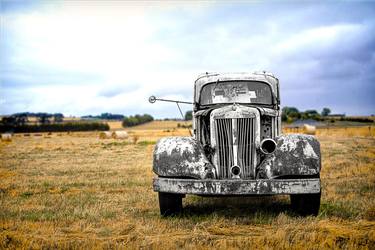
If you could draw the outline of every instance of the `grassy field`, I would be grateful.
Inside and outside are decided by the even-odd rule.
[[[158,138],[170,135],[188,135],[187,129],[179,129],[168,123],[152,123],[129,130],[129,140],[99,139],[98,133],[70,133],[35,136],[16,135],[11,142],[0,142],[0,248],[114,248],[118,247],[163,249],[170,248],[205,249],[209,248],[224,249],[264,248],[269,249],[315,249],[328,248],[375,249],[375,132],[373,128],[345,128],[333,130],[317,130],[317,136],[321,143],[323,156],[322,183],[323,187],[321,211],[318,217],[299,218],[290,211],[288,196],[250,198],[207,198],[188,196],[184,201],[185,212],[180,216],[172,218],[160,218],[158,209],[157,194],[152,191],[152,173],[151,169],[153,145]]]
[[[161,121],[157,120],[155,121],[149,122],[144,124],[132,127],[124,128],[122,126],[122,122],[120,121],[109,121],[108,123],[110,127],[111,130],[120,130],[118,129],[135,130],[137,131],[142,130],[151,130],[155,131],[162,130],[171,130],[176,129],[178,128],[178,124],[183,125],[191,125],[193,121],[176,121],[172,120],[168,121]]]

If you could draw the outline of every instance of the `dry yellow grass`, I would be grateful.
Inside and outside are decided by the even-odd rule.
[[[316,135],[320,136],[339,137],[351,137],[355,136],[364,137],[375,137],[375,126],[359,126],[355,127],[353,126],[351,127],[334,127],[316,128]],[[303,128],[283,128],[283,133],[304,133],[304,132]]]
[[[122,122],[120,121],[107,121],[108,126],[109,124],[110,130],[123,130],[124,128],[122,126]]]
[[[178,128],[178,124],[183,125],[190,125],[193,123],[190,121],[154,121],[147,123],[137,126],[127,128],[130,130],[170,130]]]
[[[144,124],[132,127],[123,128],[120,121],[112,121],[108,122],[109,126],[110,126],[110,130],[124,130],[128,132],[129,136],[129,140],[132,141],[136,138],[137,141],[147,141],[156,142],[159,138],[167,136],[189,136],[189,129],[183,128],[178,127],[178,124],[183,125],[190,125],[193,123],[190,121],[154,121]]]
[[[317,133],[322,146],[323,162],[322,178],[323,184],[322,203],[319,217],[298,218],[290,211],[288,197],[208,198],[189,196],[184,200],[185,211],[181,216],[163,219],[159,216],[157,194],[152,191],[152,142],[163,136],[183,134],[188,135],[187,130],[168,127],[150,129],[147,125],[129,131],[131,137],[138,137],[138,143],[134,144],[131,138],[127,140],[100,140],[97,133],[86,133],[56,134],[30,137],[16,136],[11,143],[0,143],[0,248],[132,248],[174,249],[178,248],[197,249],[242,249],[246,248],[285,249],[319,249],[330,248],[375,249],[375,138],[360,131],[357,137],[353,131],[331,130],[329,134]]]

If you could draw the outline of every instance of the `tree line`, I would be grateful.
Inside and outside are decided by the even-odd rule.
[[[318,111],[314,110],[299,111],[298,109],[294,107],[289,107],[287,106],[282,108],[282,115],[281,117],[282,121],[287,122],[292,122],[296,120],[302,119],[303,120],[311,119],[319,121],[328,116],[331,112],[332,111],[328,108],[323,108],[323,110],[319,113]]]
[[[112,120],[123,120],[125,116],[120,114],[104,113],[100,114],[102,115],[97,115],[95,116],[91,115],[83,116],[80,118],[87,119],[95,119]]]
[[[48,124],[51,122],[51,118],[54,123],[59,123],[63,122],[64,116],[62,113],[45,113],[41,112],[35,113],[28,112],[25,112],[21,113],[16,113],[9,116],[3,116],[1,120],[1,124],[3,124],[11,126],[17,126],[26,125],[29,121],[28,117],[35,117],[37,118],[37,122],[41,124]]]
[[[108,130],[109,130],[109,126],[106,123],[89,121],[84,121],[64,122],[64,116],[60,113],[37,113],[26,112],[22,113],[18,113],[3,117],[0,121],[0,132],[48,132],[71,131]],[[83,119],[113,120],[122,120],[123,127],[129,127],[138,125],[153,121],[154,119],[151,115],[147,114],[130,116],[126,116],[118,114],[103,113],[100,115],[94,116],[90,115],[80,117]],[[36,117],[37,119],[36,124],[30,124],[29,117]]]
[[[129,127],[143,124],[149,122],[153,121],[154,119],[151,115],[147,114],[142,115],[136,114],[138,115],[130,116],[125,116],[123,120],[122,125],[124,127]]]
[[[28,124],[18,125],[17,126],[4,124],[0,123],[0,132],[2,133],[6,132],[21,133],[44,132],[62,132],[85,131],[106,131],[110,129],[108,123],[94,122],[70,122],[66,123],[58,123],[44,124],[32,125]]]
[[[64,122],[64,115],[61,113],[46,113],[40,112],[38,113],[24,112],[22,113],[16,113],[9,116],[5,116],[1,118],[0,123],[0,132],[28,133],[31,132],[57,132],[80,131],[90,131],[95,130],[102,131],[109,130],[108,124],[100,122]],[[29,117],[36,117],[37,124],[30,124]]]

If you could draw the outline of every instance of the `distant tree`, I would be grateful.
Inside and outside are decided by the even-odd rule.
[[[13,116],[6,116],[2,117],[1,123],[5,125],[12,126],[16,125],[16,118]]]
[[[284,113],[282,113],[281,118],[282,121],[285,122],[288,120],[288,116]]]
[[[10,116],[3,117],[1,123],[5,125],[12,126],[21,126],[25,125],[28,121],[27,115],[23,113],[18,113],[20,114],[14,114]]]
[[[15,121],[15,125],[20,126],[25,125],[28,121],[28,112],[24,112],[20,113],[16,113],[10,116],[14,117]]]
[[[59,123],[63,122],[63,118],[64,118],[63,114],[59,113],[55,113],[54,115],[53,113],[53,118],[55,123]]]
[[[18,114],[20,115],[15,116],[16,120],[16,124],[17,126],[21,126],[25,125],[28,121],[28,117],[27,114],[23,113],[22,114]]]
[[[319,113],[315,110],[307,110],[303,112],[300,112],[297,108],[293,107],[283,107],[281,117],[283,122],[292,122],[298,119],[304,119],[304,120],[308,119],[321,120],[321,117]]]
[[[122,120],[124,119],[124,115],[119,114],[103,113],[100,115],[94,115],[96,116],[90,115],[82,116],[82,118],[87,119],[95,119],[112,120]]]
[[[38,118],[39,123],[44,124],[49,124],[50,122],[49,118],[53,115],[46,113],[37,113],[36,115]]]
[[[109,113],[103,113],[99,116],[97,117],[103,119],[107,119],[112,115]]]
[[[321,113],[322,116],[328,116],[331,112],[331,110],[330,109],[325,107],[325,109],[324,107]]]
[[[287,107],[283,107],[282,112],[282,121],[288,121],[290,122],[297,119],[301,118],[301,115],[298,109],[294,107],[289,107],[285,106]]]
[[[138,114],[134,116],[128,116],[130,117],[125,116],[123,121],[122,124],[123,127],[129,127],[138,125],[146,123],[154,120],[154,119],[151,115],[147,114],[141,115]]]
[[[155,120],[154,119],[151,115],[147,114],[144,114],[143,116],[145,121],[148,122]]]
[[[98,118],[108,120],[121,120],[125,117],[123,115],[117,114],[106,113],[102,113],[101,115],[96,118]]]
[[[192,111],[186,111],[184,119],[187,121],[190,120],[192,120],[193,116],[192,115]]]
[[[320,120],[321,118],[319,113],[315,110],[307,110],[301,114],[301,118],[303,119],[307,119]]]

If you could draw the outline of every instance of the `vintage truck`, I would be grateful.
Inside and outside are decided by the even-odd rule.
[[[165,216],[176,214],[182,211],[182,199],[187,194],[192,194],[206,196],[243,196],[266,195],[290,195],[291,207],[299,215],[318,215],[321,194],[320,179],[321,159],[319,142],[314,136],[301,134],[281,134],[281,119],[279,81],[273,74],[264,71],[251,73],[205,73],[199,76],[195,82],[194,89],[193,116],[193,137],[166,137],[159,140],[155,146],[153,158],[153,171],[158,176],[153,179],[153,187],[159,196],[160,214]],[[158,98],[150,97],[150,102],[155,102]]]

